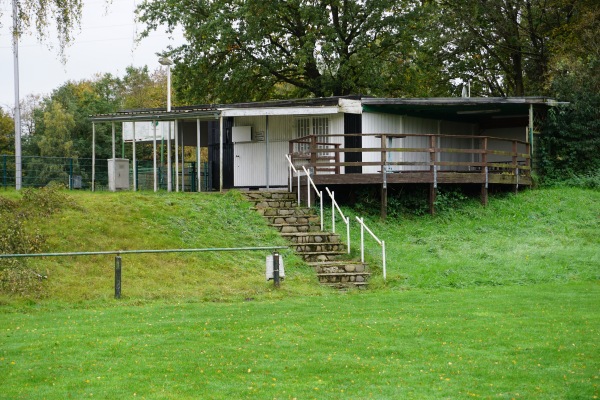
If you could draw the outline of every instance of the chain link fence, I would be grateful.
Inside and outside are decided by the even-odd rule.
[[[92,159],[31,156],[22,156],[22,187],[44,187],[51,183],[59,184],[73,190],[92,190]],[[197,173],[198,164],[194,162],[183,163],[183,190],[188,191],[197,191],[200,184],[202,192],[212,187],[210,180],[211,175],[208,170],[208,162],[200,163],[201,175],[198,182]],[[154,190],[154,174],[153,161],[138,160],[136,172],[137,190]],[[15,188],[15,155],[0,155],[0,184],[3,189]],[[95,159],[95,190],[102,191],[107,191],[109,187],[108,179],[108,159]],[[168,178],[166,166],[157,166],[158,188],[166,190]],[[131,161],[129,166],[130,180],[130,189],[133,189],[133,170]],[[173,191],[175,188],[175,172],[173,167],[172,175]],[[182,166],[180,165],[180,175]]]

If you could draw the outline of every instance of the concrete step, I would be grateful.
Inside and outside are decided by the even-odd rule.
[[[324,273],[362,273],[367,271],[367,267],[366,263],[364,263],[353,261],[346,261],[324,260],[326,261],[309,262],[306,264],[314,268],[317,274]]]
[[[280,235],[285,238],[294,243],[319,243],[323,242],[338,243],[340,242],[340,236],[341,235],[327,232],[314,231],[308,232],[286,233]]]

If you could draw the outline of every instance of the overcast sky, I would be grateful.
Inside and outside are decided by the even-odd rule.
[[[173,40],[164,32],[156,32],[136,45],[135,36],[144,26],[135,23],[134,8],[142,0],[114,0],[108,7],[105,0],[84,1],[81,29],[74,32],[74,43],[66,49],[67,61],[63,66],[56,50],[58,43],[54,37],[46,43],[40,45],[34,35],[27,35],[21,38],[19,48],[20,96],[22,100],[27,94],[48,94],[69,80],[75,81],[92,78],[96,74],[109,72],[119,76],[123,75],[127,66],[132,65],[138,67],[147,65],[151,71],[159,67],[157,53],[166,49],[169,44],[179,45],[183,40],[180,33]],[[10,29],[12,22],[11,0],[0,2],[3,15],[1,20],[0,37],[0,108],[10,108],[14,106],[13,56]],[[48,49],[48,43],[55,46],[55,50]]]

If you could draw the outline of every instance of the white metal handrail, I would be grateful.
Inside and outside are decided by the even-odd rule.
[[[347,247],[347,251],[349,255],[350,253],[350,219],[344,215],[338,204],[335,200],[334,192],[330,191],[328,187],[325,188],[330,197],[332,202],[332,230],[335,234],[335,216],[336,208],[339,213],[343,221],[346,225]]]
[[[324,229],[323,218],[323,199],[322,192],[318,191],[318,190],[311,177],[309,171],[303,166],[302,166],[307,178],[307,203],[309,208],[311,207],[310,192],[310,186],[312,186],[320,200],[320,223],[321,231],[325,230]],[[298,187],[298,191],[300,190]]]
[[[289,177],[289,191],[292,192],[292,181],[293,179],[292,170],[296,173],[297,179],[297,204],[300,205],[300,175],[298,171],[294,166],[292,162],[291,158],[287,153],[285,156],[288,161],[289,167],[288,165]]]
[[[381,240],[366,226],[364,222],[364,218],[359,218],[357,215],[356,219],[360,223],[361,227],[361,262],[365,263],[364,262],[364,230],[366,229],[369,234],[380,244],[382,248],[383,270],[383,278],[386,282],[386,258],[385,245],[385,241]]]

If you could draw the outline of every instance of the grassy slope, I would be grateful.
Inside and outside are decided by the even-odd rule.
[[[46,238],[46,251],[56,252],[195,248],[256,247],[286,245],[277,233],[268,228],[262,218],[249,210],[250,205],[242,201],[238,194],[138,194],[130,193],[69,193],[74,205],[45,219],[31,223],[31,229],[39,229]],[[207,253],[123,255],[123,294],[126,299],[146,299],[161,298],[213,300],[232,300],[271,295],[272,284],[266,284],[264,277],[264,258],[268,251],[252,252],[221,252]],[[113,297],[114,256],[29,259],[28,265],[37,270],[48,274],[47,297],[59,301],[102,300]],[[314,275],[308,267],[299,266],[300,260],[286,249],[284,255],[290,276],[280,296],[288,293],[315,294],[323,290],[314,284]]]
[[[563,282],[600,279],[600,191],[570,188],[532,190],[513,195],[491,198],[489,206],[484,208],[476,201],[465,202],[456,210],[433,217],[427,216],[381,222],[376,218],[371,218],[368,223],[372,230],[386,241],[389,286],[399,288],[426,288],[449,287],[465,288],[479,286],[519,285],[549,282]],[[381,249],[369,238],[369,247],[366,252],[375,265],[381,265]],[[352,234],[355,252],[360,239],[358,228],[354,227]]]
[[[262,279],[264,254],[235,255],[226,252],[212,255],[124,256],[124,301],[112,300],[112,257],[46,259],[35,267],[50,269],[49,299],[28,306],[6,297],[0,311],[0,373],[0,393],[9,398],[122,397],[161,398],[429,398],[597,398],[600,394],[600,329],[599,192],[574,189],[544,189],[491,200],[487,209],[470,202],[453,213],[382,223],[373,218],[368,223],[388,244],[388,285],[383,285],[380,274],[374,277],[371,291],[341,294],[318,288],[311,270],[297,266],[299,260],[289,254],[286,272],[291,276],[277,293]],[[257,246],[282,243],[237,195],[145,194],[124,193],[91,195],[82,192],[73,196],[80,209],[68,209],[36,225],[50,237],[48,247],[54,251],[152,247]],[[366,255],[376,265],[381,253],[371,240]],[[229,300],[225,304],[197,300]],[[358,230],[351,232],[356,244]],[[261,301],[239,301],[251,297]]]

